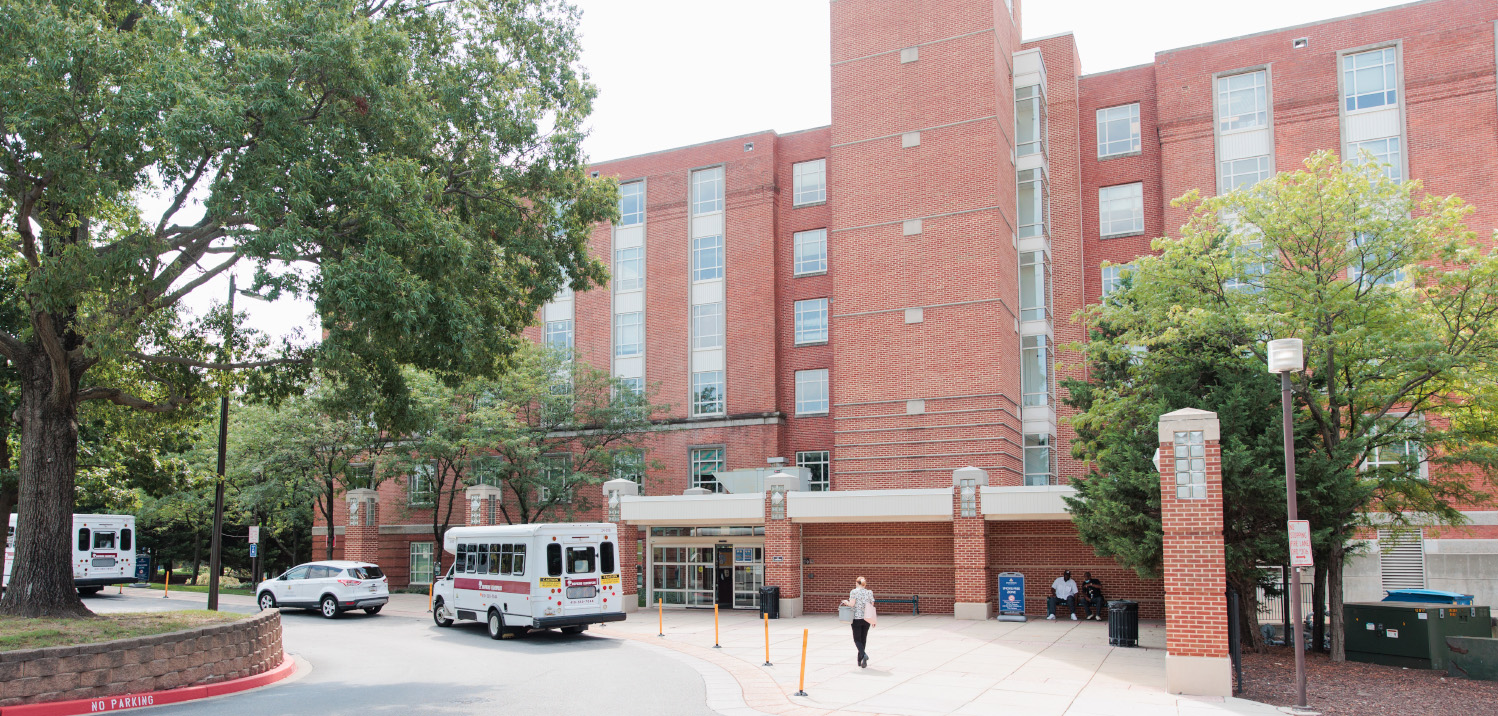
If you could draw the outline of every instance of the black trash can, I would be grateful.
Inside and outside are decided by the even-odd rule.
[[[1137,647],[1139,630],[1138,603],[1133,601],[1125,600],[1115,600],[1109,602],[1109,646],[1132,647]]]
[[[759,590],[760,611],[762,615],[767,615],[771,619],[779,619],[779,611],[780,591],[778,586],[763,586]]]

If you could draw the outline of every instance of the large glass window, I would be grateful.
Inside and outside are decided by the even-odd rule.
[[[725,470],[724,453],[724,447],[712,447],[710,448],[691,448],[690,455],[691,487],[700,487],[716,492],[721,492],[723,488],[717,483],[714,473]]]
[[[1022,388],[1023,406],[1043,406],[1049,404],[1049,377],[1048,348],[1046,338],[1038,335],[1022,337]]]
[[[797,415],[827,413],[829,409],[828,382],[828,369],[816,369],[812,370],[796,371],[795,376],[795,389],[796,409]]]
[[[828,339],[828,304],[825,298],[798,301],[794,302],[794,344],[825,343]]]
[[[644,334],[643,311],[615,314],[615,357],[622,357],[636,356],[642,354],[644,349]]]
[[[409,546],[409,583],[414,584],[430,584],[433,580],[433,542],[412,542]]]
[[[1046,203],[1046,185],[1043,172],[1037,168],[1018,172],[1018,234],[1020,238],[1046,235],[1047,216]]]
[[[1103,297],[1122,287],[1123,281],[1134,268],[1133,264],[1125,264],[1123,265],[1111,265],[1101,267],[1101,293]]]
[[[436,468],[430,464],[420,464],[413,466],[411,474],[407,476],[408,506],[431,506],[434,501],[434,492],[433,479]]]
[[[644,247],[633,247],[615,251],[614,281],[615,289],[619,292],[635,291],[644,288]]]
[[[1346,55],[1342,58],[1343,70],[1343,91],[1345,110],[1350,111],[1393,105],[1397,102],[1397,91],[1398,83],[1395,48],[1389,47],[1376,50]]]
[[[545,328],[545,340],[548,345],[559,350],[570,351],[574,344],[573,320],[546,321]]]
[[[1349,249],[1353,254],[1348,270],[1349,280],[1358,282],[1368,286],[1378,286],[1395,284],[1405,279],[1405,273],[1402,265],[1395,265],[1396,258],[1386,242],[1377,242],[1374,237],[1364,233],[1355,233],[1351,241]]]
[[[628,479],[643,487],[643,480],[645,472],[644,454],[639,449],[625,449],[616,451],[613,455],[612,466],[612,473],[613,479]]]
[[[719,235],[694,238],[692,242],[692,258],[693,262],[692,275],[693,281],[704,281],[724,278],[724,256],[723,237]]]
[[[665,604],[696,606],[712,606],[715,601],[715,590],[714,549],[710,547],[696,547],[656,546],[651,563],[653,567],[652,584],[653,595]]]
[[[710,415],[721,414],[725,412],[724,388],[724,374],[722,370],[716,371],[702,371],[694,372],[692,376],[692,415]]]
[[[800,206],[826,202],[826,159],[818,159],[813,161],[798,163],[793,166],[794,198],[794,206]]]
[[[1050,436],[1043,434],[1025,434],[1024,439],[1024,484],[1028,486],[1044,486],[1052,484],[1054,475]]]
[[[561,502],[570,502],[572,497],[570,488],[568,484],[571,476],[571,455],[545,455],[541,461],[541,484],[538,489],[538,497],[541,502],[546,502],[552,500],[553,490],[557,490],[557,500]]]
[[[1414,472],[1423,478],[1424,474],[1423,454],[1417,439],[1421,425],[1418,417],[1413,417],[1400,420],[1383,421],[1370,437],[1373,443],[1360,469],[1367,470],[1376,470],[1380,469],[1408,471]]]
[[[1045,320],[1048,316],[1048,294],[1046,285],[1047,271],[1045,252],[1025,252],[1020,255],[1020,314],[1023,321]]]
[[[644,223],[645,201],[645,187],[643,182],[633,182],[620,185],[620,226],[629,226]]]
[[[692,172],[692,212],[695,216],[723,210],[724,206],[724,171],[722,167],[708,169]]]
[[[1141,137],[1139,103],[1097,110],[1098,158],[1139,152],[1141,148]]]
[[[1267,155],[1220,162],[1221,186],[1223,192],[1229,192],[1249,188],[1270,176],[1270,159]]]
[[[566,562],[568,574],[590,574],[596,571],[597,557],[596,547],[591,546],[566,547],[567,558]]]
[[[1100,234],[1104,237],[1136,234],[1144,231],[1144,219],[1142,189],[1142,182],[1123,185],[1099,188]]]
[[[808,487],[809,491],[830,491],[830,451],[802,451],[796,453],[796,465],[805,468],[809,471]]]
[[[1016,134],[1016,156],[1023,156],[1040,153],[1044,150],[1045,130],[1045,114],[1044,99],[1039,85],[1015,88]]]
[[[724,344],[725,325],[724,304],[719,302],[691,306],[692,322],[692,337],[694,349],[705,349],[722,348]]]
[[[794,233],[794,275],[803,275],[827,272],[827,248],[826,241],[827,233],[824,228]]]
[[[1262,70],[1217,78],[1217,107],[1220,131],[1227,132],[1268,126],[1267,74]]]
[[[1347,160],[1355,166],[1368,162],[1378,164],[1388,178],[1398,181],[1402,181],[1402,157],[1400,136],[1354,143],[1350,145]]]

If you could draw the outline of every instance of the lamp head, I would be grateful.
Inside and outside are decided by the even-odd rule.
[[[1268,371],[1272,374],[1299,371],[1304,368],[1304,352],[1302,339],[1296,338],[1270,340],[1267,345],[1268,363]]]

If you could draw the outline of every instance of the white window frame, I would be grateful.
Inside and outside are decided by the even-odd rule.
[[[692,238],[692,279],[693,283],[723,279],[725,271],[725,246],[724,237],[720,234]]]
[[[614,314],[614,353],[615,357],[631,357],[643,355],[645,348],[644,311]]]
[[[1028,486],[1047,486],[1055,483],[1055,465],[1053,444],[1054,440],[1050,435],[1039,433],[1026,433],[1024,437],[1023,456],[1023,485]],[[1039,460],[1033,458],[1039,454],[1045,466],[1043,471],[1031,470]]]
[[[575,333],[573,319],[564,319],[556,321],[547,321],[545,325],[545,342],[548,346],[570,352],[574,347]],[[559,336],[564,336],[565,340],[560,343],[555,339]]]
[[[1019,222],[1017,233],[1019,238],[1035,237],[1048,235],[1049,218],[1048,183],[1043,169],[1030,169],[1017,172],[1017,208],[1016,221]],[[1034,212],[1033,221],[1026,223],[1023,218],[1023,213],[1027,204],[1024,200],[1026,186],[1030,186],[1031,200],[1027,205]]]
[[[626,448],[614,451],[612,477],[616,479],[628,479],[640,486],[642,495],[646,470],[643,450],[638,448]]]
[[[1140,153],[1142,145],[1140,114],[1140,104],[1136,102],[1097,110],[1096,117],[1098,152],[1099,159],[1134,155]],[[1115,137],[1109,130],[1122,120],[1128,123],[1129,133],[1126,137]],[[1117,148],[1121,143],[1124,148]]]
[[[826,228],[797,232],[793,236],[793,276],[803,276],[825,274],[828,269],[827,240]]]
[[[1022,386],[1022,405],[1027,407],[1051,405],[1051,348],[1049,338],[1044,335],[1021,336],[1022,355],[1021,370]],[[1038,376],[1041,386],[1034,385]]]
[[[822,204],[827,201],[827,182],[826,159],[818,159],[793,164],[793,206],[797,208]]]
[[[1020,288],[1020,321],[1050,320],[1049,283],[1049,263],[1045,251],[1020,252],[1019,284]],[[1026,286],[1028,280],[1030,285]]]
[[[829,302],[827,298],[818,298],[795,301],[793,309],[794,345],[811,345],[828,343],[829,337]]]
[[[1038,84],[1015,88],[1015,156],[1019,157],[1045,153],[1047,132],[1046,121],[1046,100],[1042,86]],[[1026,122],[1022,120],[1022,113],[1027,105],[1031,111],[1030,121]],[[1033,137],[1026,138],[1026,132],[1033,132]]]
[[[725,207],[726,184],[723,166],[719,166],[694,171],[691,175],[691,209],[693,217],[723,211]]]
[[[1145,230],[1144,225],[1143,186],[1142,181],[1099,188],[1099,232],[1101,238],[1112,238],[1142,234]]]
[[[430,463],[420,463],[412,466],[412,470],[407,476],[407,506],[423,508],[429,507],[436,508],[437,497],[434,493],[435,474],[436,466]]]
[[[1390,45],[1356,52],[1343,53],[1340,58],[1341,85],[1340,92],[1343,111],[1347,114],[1399,105],[1399,96],[1402,90],[1398,46]],[[1377,67],[1384,83],[1381,90],[1358,93],[1357,75]],[[1360,59],[1377,59],[1378,63],[1359,68],[1351,66]],[[1378,103],[1359,106],[1359,98],[1378,96]]]
[[[645,277],[644,264],[645,258],[643,245],[634,247],[624,248],[615,250],[614,284],[616,292],[622,293],[643,290],[645,283]],[[633,266],[632,276],[628,278],[623,278],[625,265]]]
[[[689,468],[690,486],[694,488],[706,487],[714,492],[723,492],[723,487],[715,478],[711,478],[711,483],[705,483],[701,477],[706,473],[713,473],[726,470],[726,446],[718,445],[716,446],[697,446],[689,449]],[[716,466],[715,469],[705,470],[711,466]]]
[[[642,180],[620,184],[620,221],[618,226],[622,227],[643,224],[645,215],[645,186]]]
[[[1267,155],[1260,155],[1231,160],[1219,161],[1219,190],[1225,193],[1240,189],[1249,189],[1258,183],[1274,175],[1271,157]]]
[[[1111,293],[1119,288],[1128,274],[1135,270],[1135,264],[1114,264],[1101,267],[1101,297],[1106,297]]]
[[[569,479],[571,473],[572,455],[568,453],[555,453],[542,456],[544,479],[548,481],[552,479],[554,471],[561,469],[560,481],[563,494],[558,501],[562,503],[569,503],[573,501],[574,495]],[[544,484],[538,486],[537,494],[539,502],[546,502],[550,500],[550,489]]]
[[[725,347],[726,320],[725,304],[720,302],[691,305],[692,346],[694,350],[721,348]]]
[[[797,416],[827,414],[830,405],[828,368],[795,371],[795,399]]]
[[[1345,159],[1353,166],[1360,166],[1364,163],[1362,151],[1367,149],[1373,160],[1379,164],[1385,176],[1397,182],[1403,182],[1403,140],[1400,135],[1355,142],[1347,142],[1349,156]],[[1384,145],[1376,148],[1369,145]]]
[[[410,542],[408,549],[408,583],[414,585],[427,585],[432,583],[435,579],[436,568],[433,560],[435,556],[434,543],[430,542]],[[419,556],[426,560],[426,569],[424,574],[425,580],[417,580],[416,561]]]
[[[1262,68],[1218,76],[1214,84],[1214,94],[1218,133],[1226,134],[1263,128],[1270,126],[1270,117],[1269,79],[1267,69]],[[1240,96],[1244,94],[1252,94],[1258,106],[1250,112],[1231,115],[1227,114],[1234,96]],[[1241,84],[1247,85],[1235,89],[1231,87],[1235,80],[1245,79],[1258,80]]]
[[[1385,460],[1383,452],[1394,447],[1394,445],[1373,447],[1367,458],[1359,466],[1359,472],[1380,468],[1378,467],[1403,465],[1403,457],[1396,457]],[[1410,440],[1406,440],[1401,443],[1404,455],[1416,455],[1418,478],[1422,480],[1428,480],[1429,472],[1429,462],[1419,444]],[[1418,414],[1394,421],[1408,425],[1417,425],[1422,419]],[[1369,437],[1376,438],[1376,434]]]
[[[808,484],[808,491],[830,491],[830,451],[826,450],[796,451],[795,458],[797,466],[809,469]],[[816,474],[816,467],[821,467],[821,474],[820,479]]]
[[[691,411],[693,416],[706,416],[726,414],[726,388],[724,371],[720,370],[698,371],[692,373],[691,384]],[[703,394],[704,389],[716,386],[717,394],[715,399],[710,400],[704,399]]]

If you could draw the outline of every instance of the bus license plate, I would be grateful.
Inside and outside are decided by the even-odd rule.
[[[567,590],[567,598],[572,599],[586,599],[596,597],[596,587],[592,586],[586,586],[584,587],[569,587]]]

